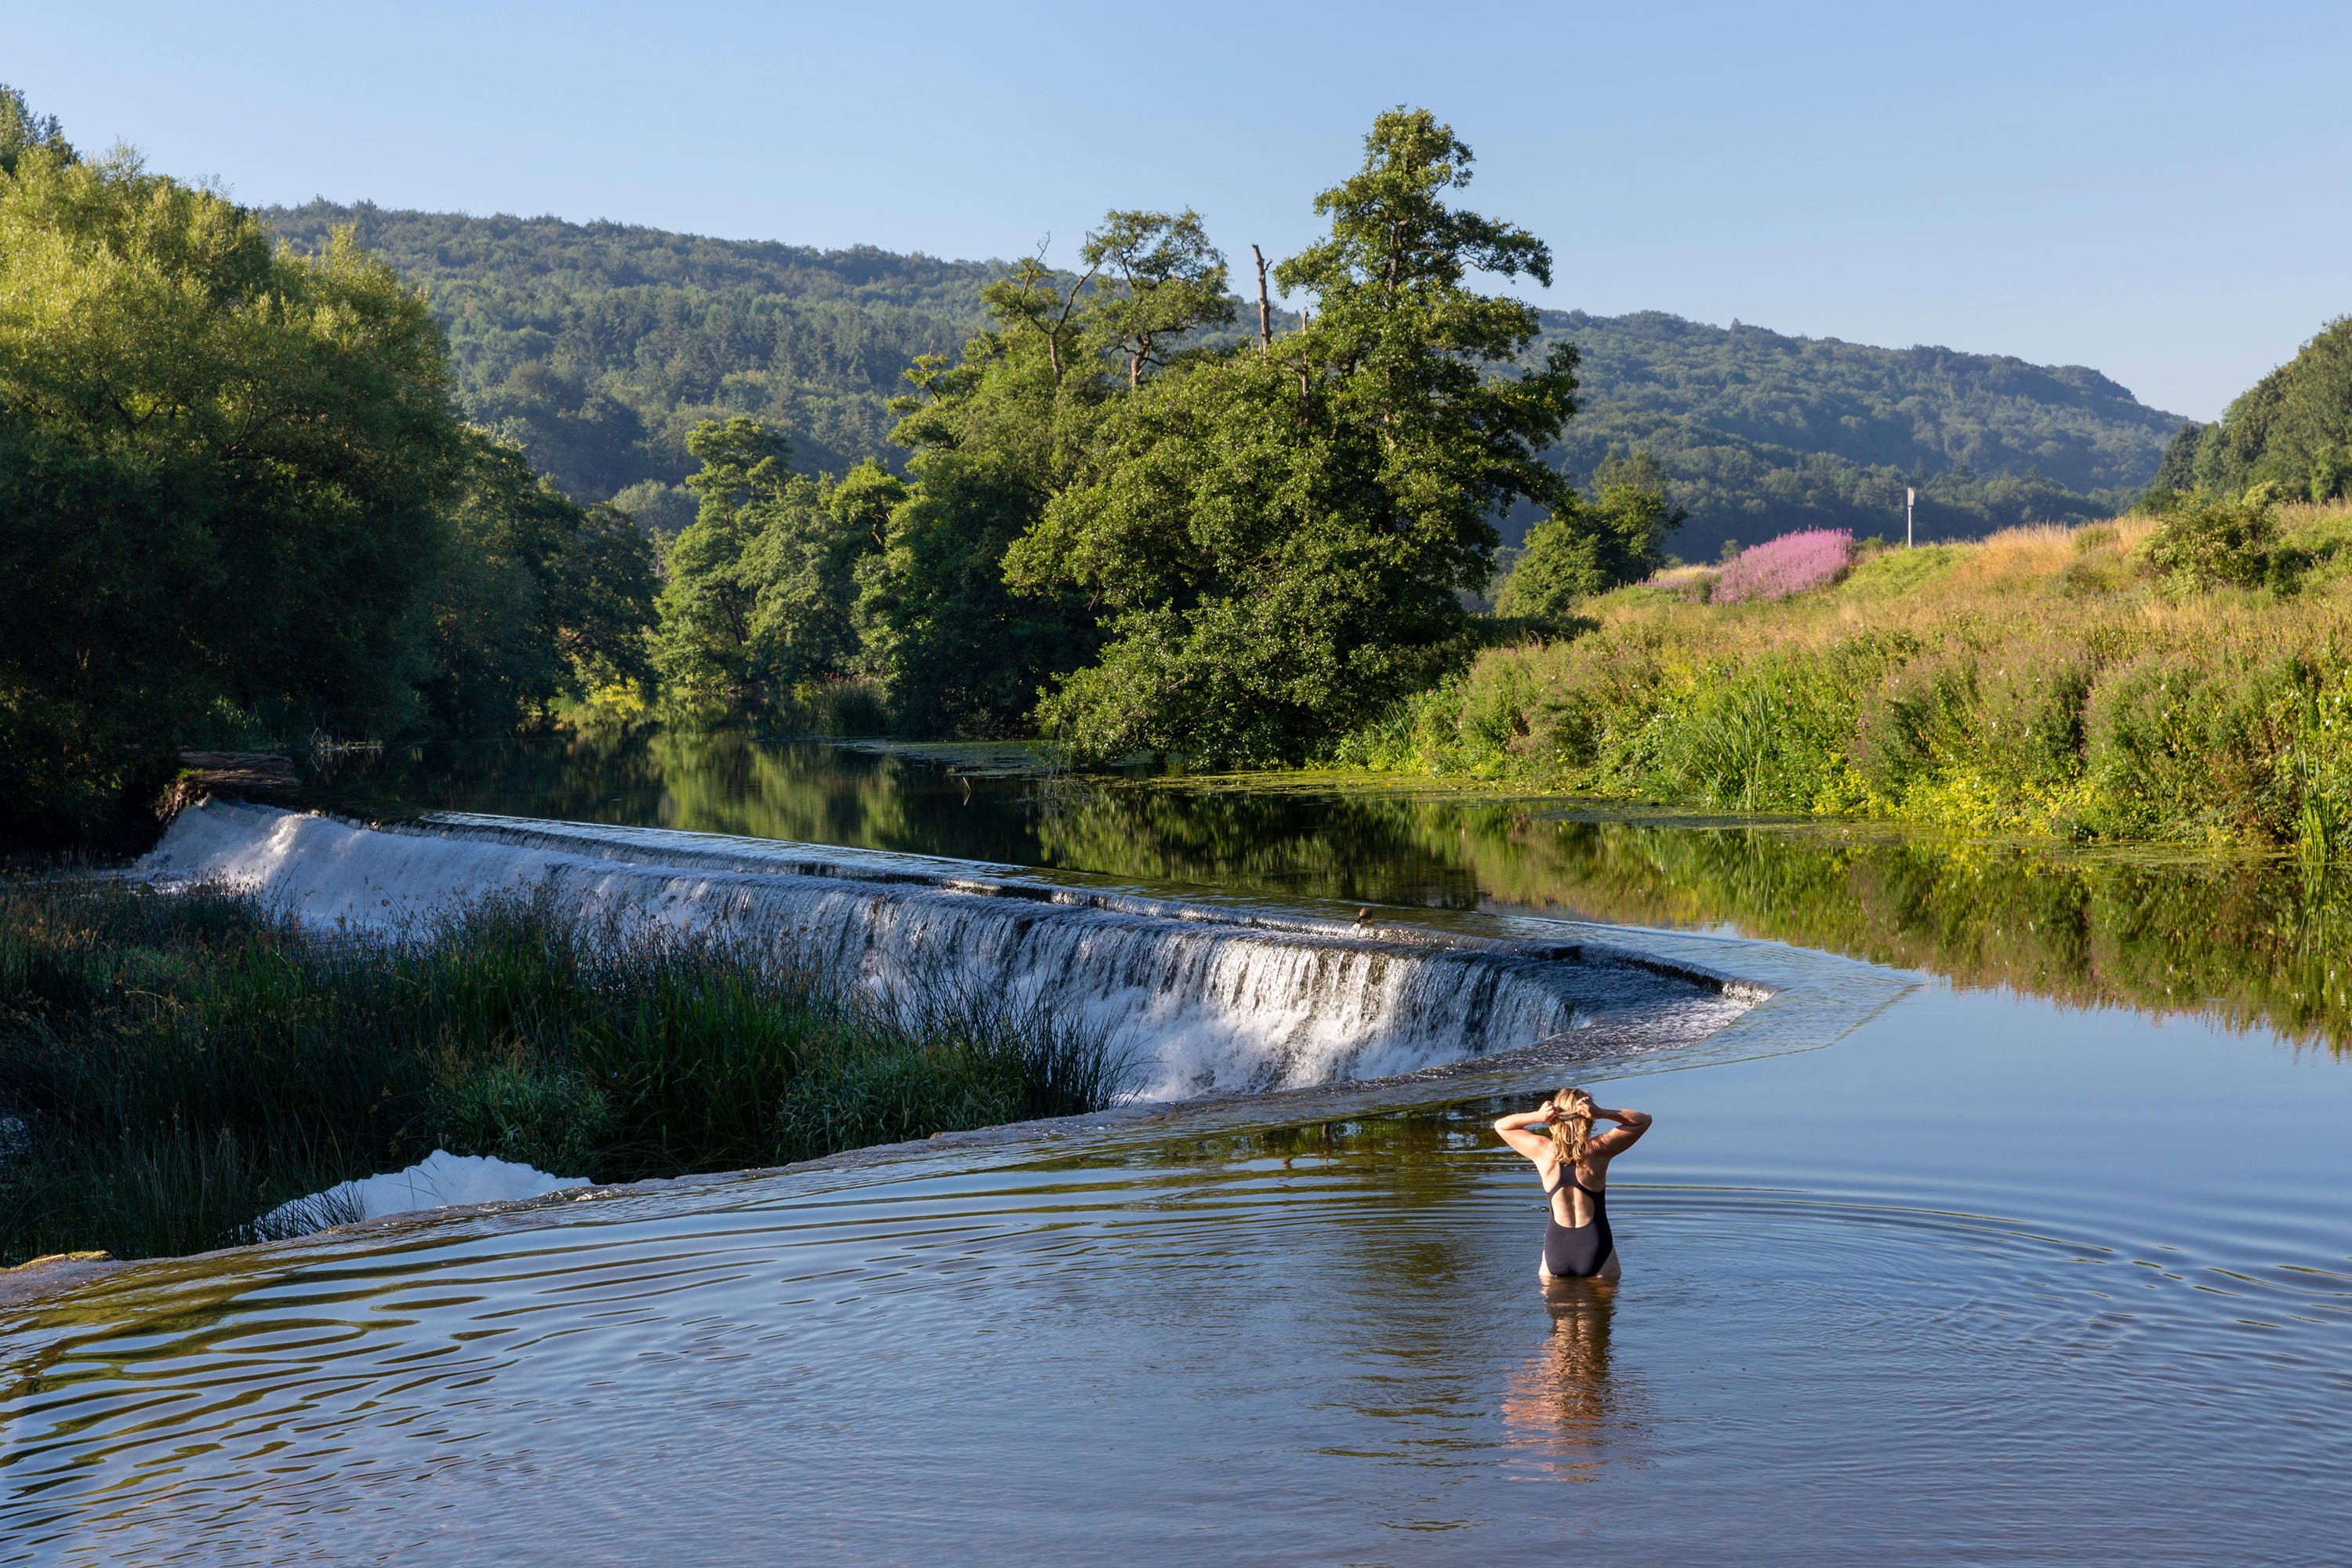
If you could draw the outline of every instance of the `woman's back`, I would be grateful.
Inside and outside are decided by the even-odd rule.
[[[1600,1110],[1587,1093],[1571,1088],[1561,1091],[1533,1113],[1500,1118],[1493,1125],[1503,1139],[1534,1163],[1545,1194],[1547,1212],[1542,1278],[1616,1277],[1619,1267],[1606,1208],[1606,1178],[1610,1162],[1638,1141],[1653,1121],[1645,1112]],[[1593,1125],[1602,1120],[1619,1124],[1595,1137]]]

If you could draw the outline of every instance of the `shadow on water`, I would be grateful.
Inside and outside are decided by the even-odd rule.
[[[1834,824],[1644,819],[1557,801],[1197,781],[1054,782],[821,742],[641,733],[386,752],[341,759],[311,781],[315,803],[367,816],[455,809],[828,843],[1098,873],[1138,880],[1441,910],[1527,910],[1624,923],[1732,931],[1942,975],[1964,988],[2006,987],[2073,1004],[2191,1014],[2340,1048],[2352,1035],[2352,877],[2275,858],[1970,840]]]

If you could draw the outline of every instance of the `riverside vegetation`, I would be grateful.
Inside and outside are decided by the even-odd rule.
[[[311,257],[278,246],[257,217],[212,191],[150,173],[127,151],[88,159],[15,91],[0,86],[0,577],[8,586],[0,651],[0,837],[49,845],[154,828],[147,807],[173,773],[175,749],[428,731],[507,731],[593,687],[643,677],[654,580],[651,543],[625,513],[575,504],[541,481],[516,450],[461,424],[451,408],[445,342],[421,300],[345,237]]]
[[[1342,748],[1370,765],[1739,811],[1879,816],[1979,831],[2294,847],[2324,862],[2352,835],[2352,510],[2340,505],[2282,504],[2265,486],[2237,496],[2168,500],[2163,516],[2010,531],[1978,544],[1865,550],[1835,584],[1773,601],[1696,603],[1687,584],[1640,584],[1583,602],[1573,635],[1494,650]]]
[[[61,1249],[101,1248],[124,1257],[182,1254],[257,1238],[257,1221],[278,1205],[448,1149],[611,1182],[786,1163],[868,1144],[1105,1107],[1121,1092],[1123,1070],[1100,1037],[1043,1014],[959,994],[870,997],[802,963],[774,932],[702,932],[600,924],[538,898],[493,897],[383,942],[310,933],[246,898],[203,889],[164,895],[109,879],[0,881],[0,1265]]]

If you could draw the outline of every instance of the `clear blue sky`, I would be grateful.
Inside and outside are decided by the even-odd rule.
[[[2341,106],[2352,6],[2304,5],[128,5],[16,7],[0,47],[0,72],[87,148],[128,140],[164,173],[215,177],[247,203],[367,198],[387,205],[617,219],[719,236],[1006,258],[1050,235],[1061,258],[1108,206],[1196,206],[1230,255],[1295,249],[1312,235],[1311,195],[1352,167],[1373,113],[1409,101],[1447,118],[1480,156],[1472,204],[1536,229],[1559,258],[1549,304],[1612,313],[1645,308],[1881,344],[1930,343],[2099,367],[2158,406],[2204,418],[2352,305],[2352,118]]]

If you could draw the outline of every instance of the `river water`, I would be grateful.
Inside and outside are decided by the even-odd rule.
[[[1147,785],[1076,797],[900,757],[740,746],[692,753],[709,790],[643,752],[604,777],[509,754],[460,768],[379,762],[338,784],[340,803],[628,822],[976,858],[1326,916],[1322,898],[1383,902],[1381,921],[1522,942],[1559,917],[1639,920],[1627,947],[1757,980],[1776,994],[1665,1048],[1623,1042],[1580,1062],[1603,1101],[1652,1110],[1657,1127],[1612,1173],[1622,1285],[1538,1286],[1539,1194],[1484,1121],[1535,1088],[1528,1071],[1307,1091],[867,1162],[606,1194],[502,1214],[416,1219],[134,1270],[5,1320],[0,1562],[1465,1563],[1528,1551],[1626,1563],[2341,1563],[2352,1534],[2352,1092],[2327,994],[2333,887],[2309,868],[2060,855],[1747,826],[1632,822],[1529,803]]]

